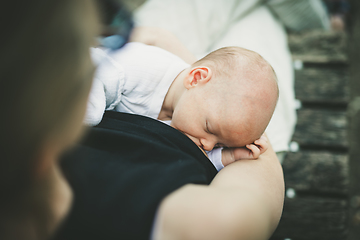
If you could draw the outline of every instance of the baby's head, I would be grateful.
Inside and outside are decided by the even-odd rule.
[[[231,147],[241,147],[246,145],[252,143],[261,136],[268,124],[274,111],[278,97],[278,88],[276,80],[276,76],[271,66],[258,53],[238,47],[226,47],[217,50],[209,54],[192,65],[183,75],[183,82],[186,89],[181,96],[173,112],[172,121],[171,125],[184,133],[188,136],[200,147],[206,150],[210,150],[216,145]]]

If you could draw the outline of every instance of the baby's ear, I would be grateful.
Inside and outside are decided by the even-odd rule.
[[[189,89],[193,87],[195,87],[199,85],[205,84],[210,80],[212,76],[212,72],[210,68],[205,66],[195,66],[197,67],[193,67],[187,75],[184,80],[184,84],[185,88]]]

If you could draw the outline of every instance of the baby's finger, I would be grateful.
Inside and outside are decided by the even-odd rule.
[[[259,148],[261,153],[263,153],[269,148],[269,144],[266,142],[262,140],[256,140],[254,144]]]
[[[269,145],[268,146],[268,142],[265,139],[261,138],[257,140],[253,143],[257,145],[260,150],[261,153],[263,153],[267,150]]]
[[[246,144],[246,148],[247,148],[252,152],[253,158],[257,159],[258,158],[260,154],[260,150],[256,145],[252,144],[248,144],[247,146]]]

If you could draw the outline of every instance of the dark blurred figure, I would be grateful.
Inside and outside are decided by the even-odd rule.
[[[82,121],[89,91],[92,83],[94,67],[90,58],[89,49],[98,33],[98,24],[97,11],[93,1],[83,0],[20,0],[2,2],[0,12],[2,36],[0,40],[0,107],[2,116],[0,120],[0,192],[0,240],[35,240],[48,239],[67,213],[71,203],[72,193],[58,166],[58,155],[77,141],[82,132]]]

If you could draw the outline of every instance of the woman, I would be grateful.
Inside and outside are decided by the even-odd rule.
[[[116,113],[108,113],[103,123],[97,128],[92,129],[83,143],[65,157],[63,166],[74,189],[75,203],[67,221],[58,236],[73,239],[79,236],[89,236],[86,231],[97,237],[101,235],[116,239],[126,236],[133,239],[139,235],[134,231],[143,232],[142,238],[167,239],[265,239],[269,237],[277,225],[281,214],[284,188],[281,167],[274,152],[271,148],[256,161],[240,161],[225,168],[214,177],[206,159],[195,145],[182,134],[171,128],[154,120],[134,115],[124,115]],[[4,36],[1,40],[1,108],[4,112],[1,121],[1,148],[2,156],[0,169],[2,197],[0,201],[0,239],[47,239],[56,229],[69,210],[71,199],[71,192],[59,169],[59,155],[77,141],[82,131],[82,120],[94,70],[89,57],[89,48],[97,32],[97,16],[93,2],[86,0],[37,0],[25,1],[9,2],[0,9],[5,20],[1,21]],[[97,197],[105,192],[115,207],[117,198],[111,198],[111,194],[137,200],[124,208],[127,212],[110,212],[106,215],[101,215],[101,211],[92,211],[108,206],[107,202],[87,199],[85,192]],[[127,182],[124,174],[131,172],[131,167],[124,169],[124,164],[132,164],[135,160],[137,169],[144,169],[143,164],[151,164],[150,171],[136,171]],[[163,162],[170,170],[179,166],[187,174],[170,175],[163,171],[154,172]],[[157,192],[156,188],[163,182],[170,183],[169,179],[177,182],[165,191]],[[104,182],[82,182],[83,176],[96,176]],[[158,157],[145,161],[155,143]],[[104,166],[122,170],[123,174],[113,171],[109,176]],[[113,182],[121,182],[121,188],[104,188]],[[116,151],[119,141],[133,143]],[[155,199],[149,206],[143,196],[147,194]],[[143,182],[143,188],[134,188],[134,180]],[[124,235],[109,235],[110,231],[116,233],[117,228],[121,228]],[[143,173],[150,173],[149,182],[143,181]],[[87,221],[73,222],[74,216]],[[101,152],[99,157],[90,154],[94,152]],[[120,220],[123,225],[118,226],[115,218]],[[184,146],[177,149],[175,142]],[[151,185],[155,191],[149,191]],[[98,225],[102,222],[110,223]]]

